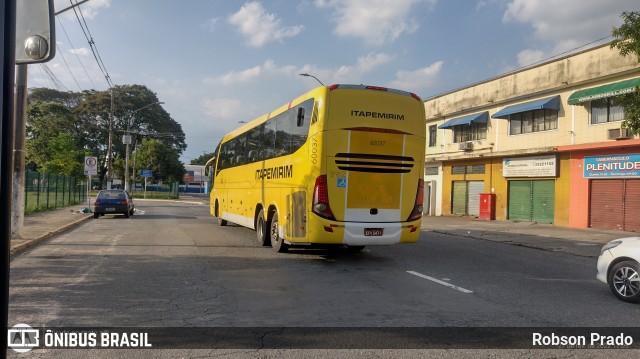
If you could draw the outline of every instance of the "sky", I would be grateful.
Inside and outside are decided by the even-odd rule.
[[[294,98],[320,85],[315,79],[298,75],[309,72],[325,84],[363,84],[390,87],[413,92],[425,99],[466,86],[536,63],[609,42],[612,28],[620,26],[622,11],[640,11],[639,0],[275,0],[253,1],[217,0],[91,0],[79,6],[82,14],[69,10],[56,16],[57,56],[48,64],[29,65],[28,87],[49,87],[64,91],[108,90],[107,75],[114,85],[145,85],[156,94],[164,109],[182,126],[188,146],[180,158],[185,164],[206,152],[212,152],[225,133],[288,102]],[[54,0],[56,11],[69,7],[74,0]],[[92,46],[104,66],[101,71]]]

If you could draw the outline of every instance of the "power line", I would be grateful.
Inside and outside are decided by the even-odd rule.
[[[56,88],[60,90],[60,89],[64,88],[69,93],[69,89],[62,83],[48,66],[46,63],[41,63],[42,67],[45,71],[47,75],[51,80]]]
[[[73,52],[89,81],[92,85],[92,86],[95,90],[97,88],[93,82],[82,62],[79,57],[77,53],[78,52],[72,49],[76,49],[75,48],[61,20],[58,17],[58,22],[62,29]]]
[[[58,54],[60,54],[66,67],[68,70],[73,80],[78,87],[79,90],[82,91],[82,89],[80,85],[74,75],[66,60],[66,59],[63,54],[63,51],[60,51],[60,48],[57,44],[56,46],[58,50]]]
[[[99,54],[96,44],[91,35],[81,10],[79,7],[74,7],[73,10],[84,34],[84,35],[88,42],[95,59],[110,88],[114,87],[113,83]],[[79,18],[82,17],[82,20]]]

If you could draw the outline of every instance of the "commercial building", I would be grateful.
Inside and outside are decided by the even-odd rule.
[[[640,66],[635,56],[622,56],[607,44],[526,68],[430,98],[425,100],[427,123],[427,140],[425,174],[425,213],[429,215],[458,215],[479,216],[484,219],[531,221],[580,228],[590,227],[640,232],[640,140],[621,125],[625,115],[618,101],[620,95],[634,91],[640,83]]]

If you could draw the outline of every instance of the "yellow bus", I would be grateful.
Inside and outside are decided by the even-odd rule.
[[[420,233],[424,187],[423,178],[425,151],[426,119],[422,100],[416,94],[388,88],[360,85],[332,85],[318,87],[275,110],[248,123],[224,136],[217,149],[213,167],[213,185],[210,194],[210,214],[218,218],[220,226],[232,222],[255,230],[259,245],[270,245],[279,252],[285,252],[291,246],[318,245],[345,245],[356,252],[368,245],[387,245],[404,242],[416,242]]]

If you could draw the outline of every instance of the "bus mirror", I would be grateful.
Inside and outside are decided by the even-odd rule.
[[[46,62],[52,59],[55,54],[55,36],[54,9],[53,0],[21,0],[16,2],[16,23],[15,64],[26,64]]]
[[[298,107],[297,120],[297,127],[302,127],[304,123],[305,112],[305,108],[301,107],[299,109]]]

